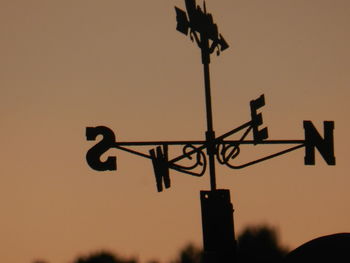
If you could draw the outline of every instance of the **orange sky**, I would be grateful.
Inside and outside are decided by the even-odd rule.
[[[188,38],[176,31],[174,5],[184,9],[183,0],[122,1],[43,1],[3,0],[0,5],[1,138],[0,231],[1,262],[29,262],[39,257],[52,263],[69,262],[78,255],[104,248],[128,256],[138,256],[142,262],[155,258],[166,261],[174,257],[179,248],[189,241],[202,245],[199,192],[209,188],[208,176],[197,178],[172,172],[172,188],[162,193],[156,193],[152,164],[149,160],[112,150],[118,159],[118,171],[101,173],[90,169],[85,160],[86,151],[95,143],[86,141],[85,126],[106,125],[115,131],[118,140],[203,140],[206,127],[202,69],[199,50]],[[348,155],[350,126],[348,122],[350,87],[350,2],[346,0],[311,0],[219,1],[207,0],[207,7],[230,46],[220,57],[212,57],[211,69],[213,113],[216,133],[221,134],[249,120],[249,101],[265,93],[266,105],[262,110],[265,124],[269,129],[270,139],[304,139],[303,120],[311,120],[322,133],[322,120],[334,120],[336,166],[327,166],[318,153],[315,166],[304,166],[304,149],[239,171],[223,167],[217,169],[218,188],[230,189],[234,210],[236,233],[249,224],[267,223],[278,228],[284,244],[292,248],[320,235],[350,231]],[[266,146],[241,148],[243,158],[250,160],[265,153]]]

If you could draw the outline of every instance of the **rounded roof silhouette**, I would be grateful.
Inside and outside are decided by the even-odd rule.
[[[314,239],[305,243],[289,253],[285,258],[285,262],[335,262],[350,262],[350,233],[339,233],[335,234],[324,236]]]

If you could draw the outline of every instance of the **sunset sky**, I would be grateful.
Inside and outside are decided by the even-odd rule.
[[[199,191],[209,189],[209,175],[199,178],[171,171],[172,187],[159,194],[156,189],[151,160],[111,149],[107,154],[117,156],[118,171],[98,172],[91,169],[85,161],[86,151],[96,143],[86,140],[84,128],[104,125],[112,129],[118,141],[187,140],[203,140],[206,127],[202,65],[199,48],[187,37],[176,31],[175,6],[185,9],[184,0],[155,0],[145,1],[91,0],[57,1],[35,0],[2,0],[0,4],[0,110],[1,114],[0,187],[0,262],[31,262],[38,257],[52,263],[68,263],[78,256],[104,249],[126,256],[136,256],[143,263],[155,258],[165,263],[175,257],[179,249],[189,241],[202,246]],[[350,144],[349,103],[350,95],[350,0],[207,0],[207,7],[230,47],[218,57],[212,56],[211,71],[214,126],[218,136],[250,120],[249,101],[265,94],[266,104],[261,111],[271,139],[304,139],[303,120],[311,120],[323,135],[323,120],[334,120],[335,126],[334,135],[336,166],[328,166],[317,151],[315,166],[304,166],[304,149],[240,170],[217,165],[217,188],[229,189],[235,210],[234,217],[236,234],[249,225],[268,224],[278,229],[282,243],[292,249],[318,236],[339,232],[350,232],[350,161],[348,157]],[[279,150],[285,147],[248,146],[241,148],[241,161],[254,159]],[[147,153],[150,148],[140,149]]]

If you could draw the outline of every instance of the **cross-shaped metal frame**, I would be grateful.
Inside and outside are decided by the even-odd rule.
[[[201,55],[204,73],[207,128],[205,135],[206,140],[190,141],[150,141],[120,142],[116,141],[114,132],[106,126],[86,127],[86,134],[87,140],[95,140],[98,135],[102,135],[103,139],[87,151],[86,157],[88,164],[92,169],[100,171],[117,170],[116,156],[108,156],[104,162],[99,158],[112,147],[127,152],[152,160],[157,188],[159,192],[171,185],[169,171],[171,169],[194,176],[203,176],[209,164],[210,182],[211,190],[216,191],[215,156],[219,164],[225,165],[233,169],[241,169],[293,151],[305,146],[305,157],[304,161],[306,165],[315,165],[315,147],[318,150],[328,165],[335,165],[333,129],[334,131],[334,121],[324,121],[324,136],[322,137],[311,121],[304,121],[305,138],[301,140],[268,140],[268,127],[260,128],[263,123],[262,114],[257,111],[266,104],[264,94],[250,102],[251,120],[226,133],[216,137],[213,127],[209,68],[210,56],[216,49],[217,56],[229,47],[223,36],[219,34],[217,25],[213,21],[212,15],[207,13],[205,3],[203,9],[196,5],[195,0],[185,0],[187,13],[179,8],[175,7],[177,22],[177,30],[186,35],[190,35],[191,40],[196,42],[201,51]],[[240,154],[240,146],[264,144],[282,144],[291,146],[281,151],[243,164],[234,164],[233,160]],[[181,155],[169,159],[169,147],[175,145],[183,147]],[[131,148],[138,146],[153,146],[147,153],[138,151]],[[244,133],[239,140],[231,140],[227,138],[239,132]],[[186,159],[194,162],[190,164],[180,164]],[[251,131],[253,135],[253,140],[246,139]]]

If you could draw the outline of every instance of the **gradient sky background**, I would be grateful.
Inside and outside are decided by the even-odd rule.
[[[176,25],[174,6],[185,8],[183,0],[119,1],[115,0],[89,1],[2,0],[0,4],[0,89],[1,134],[0,234],[0,262],[30,262],[36,258],[43,258],[52,263],[69,262],[77,256],[101,249],[106,249],[127,256],[137,256],[143,263],[155,257],[164,262],[173,258],[184,243],[193,242],[201,246],[202,238],[200,215],[199,191],[209,189],[208,176],[197,178],[172,172],[172,188],[162,193],[156,193],[152,164],[147,159],[113,150],[108,154],[117,154],[119,170],[112,172],[97,172],[89,168],[85,160],[86,151],[95,143],[86,141],[84,127],[105,125],[114,130],[118,140],[203,140],[206,128],[202,68],[199,49],[189,39],[175,30]],[[323,134],[322,120],[334,120],[336,166],[327,166],[317,152],[316,166],[304,166],[304,149],[239,171],[223,167],[218,168],[217,187],[231,189],[236,231],[240,232],[246,225],[266,223],[278,228],[283,244],[293,248],[317,236],[338,232],[350,232],[349,154],[350,44],[350,2],[346,0],[255,0],[207,0],[207,7],[230,46],[220,57],[212,56],[211,73],[214,124],[217,136],[249,120],[249,101],[265,93],[266,105],[262,110],[265,124],[269,129],[270,139],[304,139],[303,120],[311,120]],[[276,150],[258,146],[241,149],[245,159],[250,160]]]

